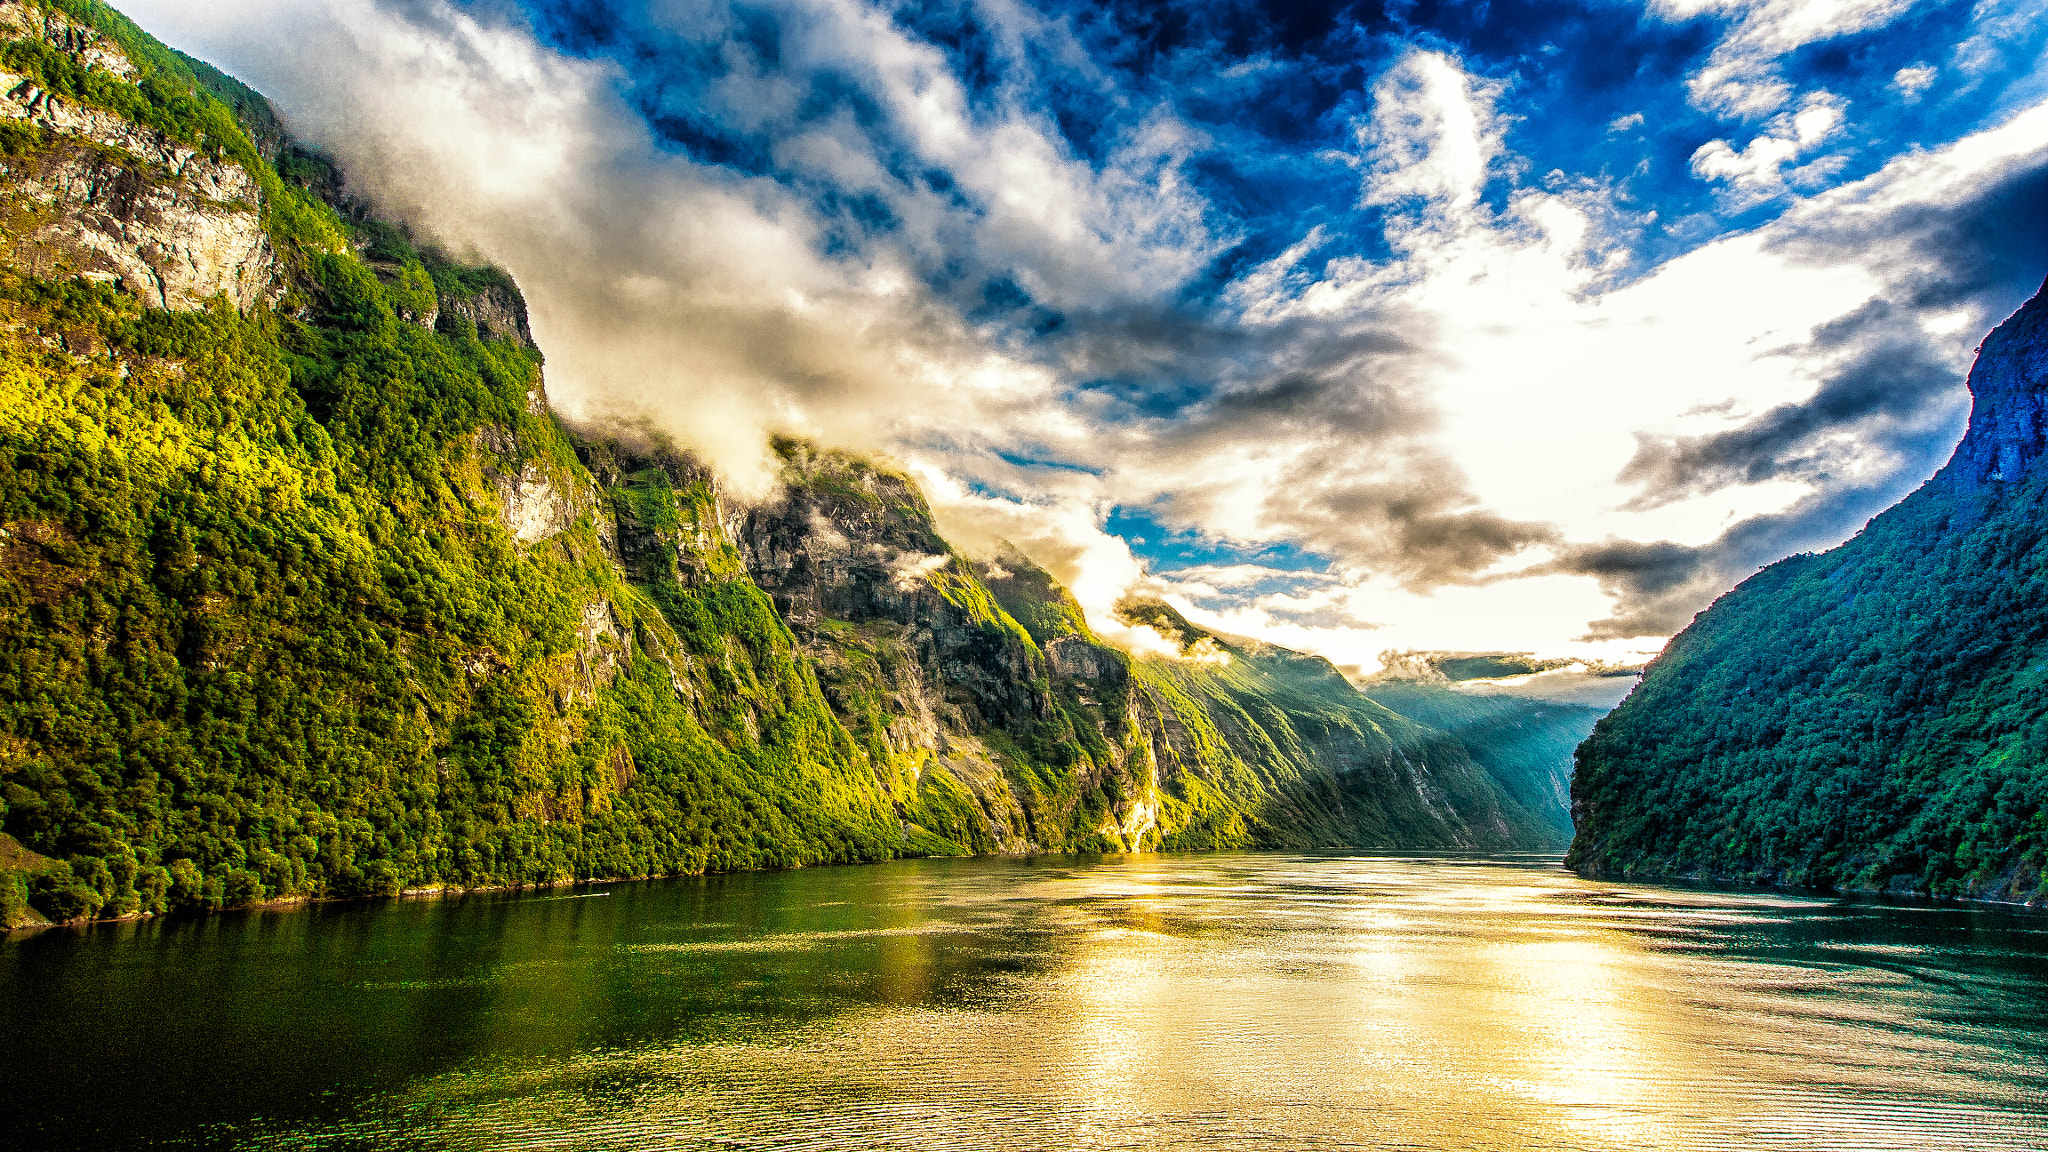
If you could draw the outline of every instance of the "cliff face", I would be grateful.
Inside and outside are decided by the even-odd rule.
[[[76,276],[115,282],[154,307],[189,310],[220,294],[242,310],[276,302],[281,273],[262,224],[260,188],[245,167],[44,85],[47,80],[0,68],[0,126],[8,133],[0,170],[13,264],[32,275],[56,280]],[[0,4],[0,37],[10,37],[24,61],[59,60],[70,64],[67,88],[117,90],[140,78],[138,68],[108,38],[60,13],[9,0]]]
[[[1974,404],[1968,432],[1939,478],[1942,483],[1961,487],[2010,486],[2022,484],[2035,469],[2048,440],[2048,317],[2048,306],[2040,295],[1993,331],[1983,344],[1969,379]]]
[[[1985,340],[1969,380],[1975,403],[1968,432],[1949,463],[1929,482],[1831,553],[1790,558],[1762,571],[1701,614],[1649,668],[1642,683],[1579,750],[1572,799],[1578,832],[1567,863],[1587,874],[1707,876],[2040,902],[2048,826],[2048,467],[2043,467],[2044,392],[2048,392],[2048,295],[2038,295]]]
[[[565,428],[550,412],[522,298],[504,272],[452,262],[352,199],[331,163],[292,144],[259,95],[163,47],[90,0],[0,1],[0,277],[0,847],[0,915],[61,920],[293,899],[958,853],[1348,844],[1499,848],[1531,842],[1528,816],[1449,739],[1371,704],[1321,660],[1201,633],[1161,605],[1132,609],[1186,641],[1183,661],[1138,661],[1097,641],[1064,588],[1021,555],[971,562],[942,540],[914,483],[875,463],[789,441],[780,493],[745,507],[686,453],[622,431]]]
[[[736,541],[750,577],[770,594],[783,618],[820,654],[840,648],[831,625],[848,625],[873,641],[891,644],[920,676],[915,694],[945,710],[950,725],[963,729],[1025,726],[1051,716],[1045,658],[1029,635],[995,603],[970,566],[937,533],[922,494],[910,479],[840,453],[817,453],[804,444],[786,443],[782,494],[772,503],[744,510],[735,526]]]
[[[923,496],[908,477],[845,455],[784,441],[782,490],[773,501],[732,514],[732,533],[748,575],[768,593],[800,641],[836,714],[862,744],[911,828],[939,836],[965,850],[1015,852],[1067,846],[1074,831],[1031,803],[1032,793],[1015,788],[985,737],[995,732],[1033,738],[1044,725],[1057,729],[1044,656],[1028,634],[994,602],[968,562],[937,534]]]

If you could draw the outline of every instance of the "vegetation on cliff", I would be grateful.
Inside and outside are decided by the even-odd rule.
[[[1533,822],[1456,744],[1364,700],[1322,661],[1226,641],[1182,662],[1141,663],[1098,642],[1066,591],[1036,566],[971,563],[940,538],[916,485],[881,465],[787,441],[784,492],[758,508],[734,508],[701,466],[652,437],[564,428],[549,411],[519,295],[503,272],[453,262],[348,198],[333,164],[290,143],[259,95],[163,47],[91,0],[20,2],[0,63],[34,82],[0,101],[4,255],[0,266],[0,910],[10,922],[138,914],[254,902],[877,859],[920,853],[1325,844],[1497,847],[1523,842]],[[65,100],[192,147],[255,181],[264,243],[188,303],[151,307],[92,254],[130,242],[129,274],[146,276],[148,253],[203,248],[206,213],[165,214],[139,239],[54,191],[38,154],[87,147],[66,133]],[[103,140],[88,151],[176,197],[190,179]],[[18,259],[31,229],[42,257]]]
[[[1599,708],[1571,703],[1455,690],[1444,683],[1424,679],[1389,677],[1366,682],[1361,689],[1371,699],[1416,722],[1458,738],[1471,755],[1543,828],[1546,846],[1564,846],[1574,833],[1568,806],[1575,748],[1587,737],[1604,712]]]
[[[224,152],[261,173],[270,235],[291,280],[281,309],[159,311],[104,283],[0,276],[0,816],[9,832],[51,859],[26,876],[30,902],[56,920],[268,899],[881,858],[901,839],[894,818],[764,596],[738,578],[696,588],[624,582],[606,557],[594,499],[542,546],[522,547],[493,508],[491,476],[537,470],[568,490],[590,485],[570,440],[538,405],[540,357],[516,338],[480,339],[472,321],[437,309],[437,283],[473,295],[503,276],[453,268],[413,249],[399,229],[350,221],[267,166],[224,108],[163,51],[136,51],[139,84],[100,74],[50,87]],[[94,4],[49,9],[145,47],[121,18]],[[619,638],[613,668],[590,668],[592,615]],[[13,56],[60,78],[47,43],[16,41]]]
[[[1588,875],[1705,876],[1827,887],[1912,891],[1948,896],[2041,901],[2048,836],[2048,471],[2041,466],[2043,392],[2048,392],[2048,298],[2038,296],[1985,341],[1970,380],[1976,403],[1969,433],[1944,471],[1845,544],[1824,554],[1796,556],[1764,569],[1701,614],[1649,668],[1640,687],[1580,747],[1572,797],[1579,832],[1567,862]]]
[[[1147,714],[1163,729],[1179,728],[1195,735],[1169,755],[1186,784],[1169,801],[1183,830],[1168,846],[1300,846],[1371,844],[1412,848],[1452,845],[1486,848],[1538,847],[1554,841],[1540,817],[1478,764],[1459,739],[1415,722],[1361,693],[1329,661],[1265,643],[1217,635],[1193,625],[1164,602],[1135,602],[1122,608],[1127,619],[1149,625],[1180,644],[1188,660],[1139,663],[1133,671]]]

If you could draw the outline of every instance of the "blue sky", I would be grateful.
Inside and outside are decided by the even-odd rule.
[[[1369,666],[1387,648],[1522,649],[1618,658],[1648,651],[1758,564],[1838,541],[1936,469],[1963,429],[1970,350],[2048,275],[2048,4],[2041,0],[1658,0],[1652,3],[1102,4],[489,0],[143,0],[131,15],[269,92],[298,132],[341,156],[357,189],[432,234],[505,263],[532,298],[558,405],[580,418],[648,423],[707,456],[742,498],[772,483],[763,444],[778,429],[894,456],[924,476],[948,531],[970,548],[1009,538],[1069,580],[1107,631],[1111,603],[1131,589],[1169,596],[1204,622]]]
[[[1245,266],[1289,247],[1307,225],[1322,224],[1348,249],[1385,256],[1379,209],[1358,206],[1356,176],[1331,154],[1349,151],[1354,123],[1368,112],[1371,81],[1418,45],[1454,54],[1466,70],[1504,86],[1505,146],[1521,163],[1495,175],[1486,192],[1497,203],[1519,184],[1557,178],[1609,183],[1622,205],[1659,216],[1638,240],[1644,265],[1770,215],[1770,202],[1735,206],[1689,169],[1694,153],[1755,116],[1725,116],[1690,99],[1686,79],[1706,66],[1730,25],[1727,10],[1648,12],[1639,4],[1091,4],[1038,6],[1036,14],[1061,26],[1059,52],[1042,42],[1011,49],[994,10],[969,3],[907,5],[884,9],[904,34],[938,49],[983,115],[1019,98],[1055,122],[1063,145],[1098,168],[1147,116],[1165,108],[1210,138],[1185,174],[1208,203],[1243,229],[1241,241],[1187,289],[1196,302]],[[1973,67],[1935,75],[1916,99],[1903,99],[1895,79],[1902,69],[1943,65],[1939,44],[1952,50],[1994,19],[1995,8],[1958,1],[1912,5],[1889,21],[1801,45],[1778,58],[1775,70],[1794,91],[1826,90],[1859,110],[1829,148],[1830,184],[1862,178],[1901,150],[1939,146],[1998,121],[2043,95],[2039,62],[2048,22],[2018,19]],[[777,6],[730,5],[723,19],[678,19],[676,6],[571,1],[521,4],[539,39],[558,52],[624,64],[624,91],[667,146],[701,161],[802,184],[802,173],[773,160],[778,126],[733,123],[706,95],[738,67],[775,68],[786,13]],[[851,106],[888,146],[886,123],[854,75],[821,68],[803,75],[803,118],[825,118]]]

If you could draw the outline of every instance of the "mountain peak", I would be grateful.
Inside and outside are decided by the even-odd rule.
[[[1992,332],[1982,344],[1968,379],[1974,402],[1968,430],[1944,472],[1954,482],[1970,486],[2017,481],[2048,446],[2048,322],[2048,282],[2038,293]]]
[[[1698,877],[2048,903],[2048,814],[2042,767],[2048,763],[2048,597],[2037,574],[2048,568],[2048,463],[2042,460],[2048,440],[2048,294],[2039,294],[1986,337],[1969,378],[1975,404],[1968,432],[1943,472],[1836,549],[1772,564],[1715,603],[1669,644],[1634,691],[1578,749],[1572,796],[1576,836],[1566,864],[1588,875]]]

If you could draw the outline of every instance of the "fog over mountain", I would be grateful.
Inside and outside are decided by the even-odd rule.
[[[174,45],[217,62],[273,97],[297,133],[336,153],[366,196],[427,234],[507,266],[528,294],[557,403],[583,419],[649,424],[703,455],[741,490],[772,485],[771,432],[895,456],[921,477],[950,536],[968,547],[1008,538],[1068,583],[1105,636],[1121,631],[1110,609],[1131,590],[1166,598],[1200,626],[1319,653],[1356,672],[1396,649],[1523,651],[1628,662],[1763,563],[1839,541],[1931,473],[1961,434],[1969,403],[1961,381],[1977,338],[2035,288],[2048,253],[2048,21],[2039,2],[1657,0],[1651,3],[1327,6],[754,3],[546,0],[139,0],[126,10]]]

